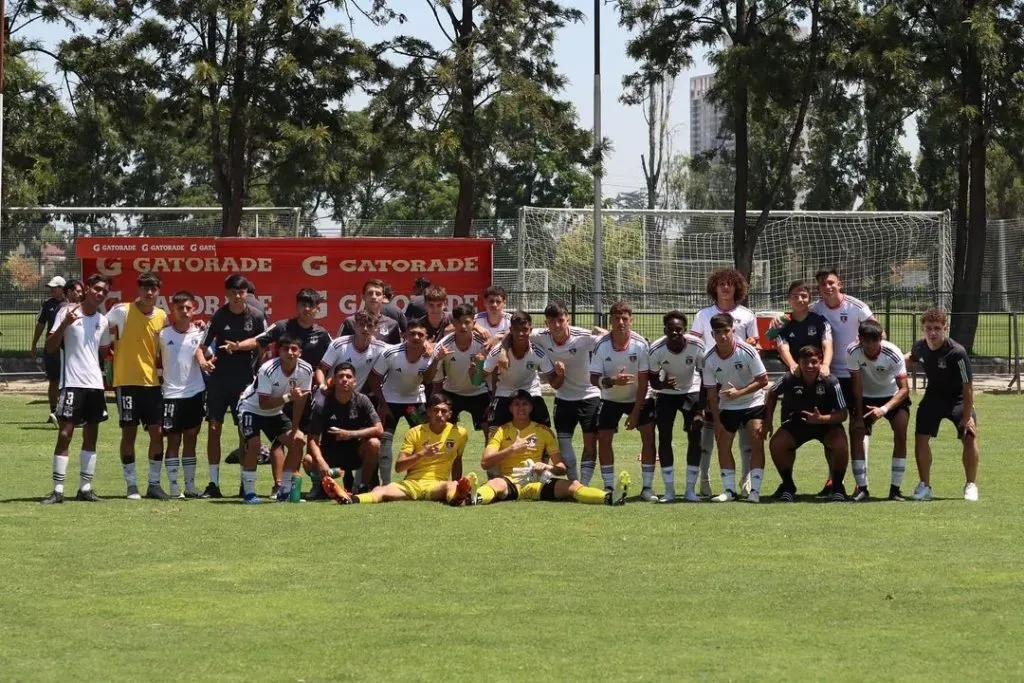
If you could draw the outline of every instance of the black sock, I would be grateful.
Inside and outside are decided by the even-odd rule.
[[[792,468],[779,468],[779,473],[782,481],[782,485],[788,490],[795,490],[795,485],[792,476]]]

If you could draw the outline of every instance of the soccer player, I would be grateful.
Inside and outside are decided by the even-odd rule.
[[[658,435],[658,452],[665,489],[661,502],[675,501],[673,431],[677,413],[682,413],[684,431],[687,437],[685,501],[697,502],[696,486],[701,456],[701,438],[703,430],[703,407],[701,403],[701,375],[705,350],[702,340],[687,333],[687,318],[681,311],[673,310],[663,316],[664,336],[650,346],[649,382],[656,395],[656,423]]]
[[[375,363],[389,346],[374,337],[374,331],[376,327],[376,317],[362,308],[351,317],[354,334],[337,338],[331,341],[320,362],[321,373],[325,376],[333,376],[334,370],[340,363],[350,363],[356,372],[356,390],[363,393],[369,393],[370,389],[367,383]]]
[[[401,343],[403,333],[397,320],[384,314],[385,294],[385,284],[381,279],[371,278],[364,283],[362,295],[363,308],[376,317],[377,322],[374,334],[377,339],[388,344],[396,345]],[[354,328],[351,315],[344,322],[337,336],[342,337],[354,334]]]
[[[292,414],[301,415],[311,390],[314,374],[313,367],[301,359],[302,345],[299,339],[284,335],[277,339],[278,357],[265,362],[260,368],[254,381],[246,387],[240,399],[238,408],[245,447],[242,458],[242,480],[244,491],[244,504],[257,504],[261,502],[255,493],[256,471],[261,444],[260,433],[272,442],[277,441],[287,449],[284,472],[276,500],[287,500],[292,486],[292,479],[297,473],[302,459],[305,436],[284,411],[285,404],[295,403]]]
[[[205,383],[199,359],[206,361],[202,344],[206,332],[192,325],[196,307],[195,297],[187,291],[179,291],[171,297],[171,324],[159,332],[159,358],[162,368],[163,421],[162,428],[167,440],[165,463],[171,498],[198,498],[200,494],[195,485],[196,459],[196,443],[204,415],[204,399]],[[184,472],[185,492],[180,494],[178,481],[179,451]]]
[[[893,430],[893,449],[889,500],[904,500],[900,490],[906,469],[907,433],[911,405],[904,354],[896,345],[883,339],[883,329],[877,321],[869,320],[859,324],[859,341],[849,348],[847,354],[854,402],[850,428],[852,467],[857,486],[852,500],[859,501],[869,500],[868,481],[868,460],[869,442],[873,424],[885,416]]]
[[[427,341],[431,343],[437,342],[450,330],[453,321],[451,316],[445,310],[447,303],[447,293],[444,287],[436,285],[430,285],[424,292],[425,307],[428,313],[420,319],[424,322],[427,333]]]
[[[217,309],[207,326],[203,349],[213,349],[213,355],[202,370],[208,375],[206,400],[206,418],[208,423],[207,454],[209,469],[209,482],[202,495],[203,498],[222,498],[219,482],[223,425],[227,411],[231,412],[236,425],[240,425],[237,410],[238,400],[247,386],[252,383],[258,357],[255,345],[249,351],[238,351],[238,344],[264,331],[266,324],[264,314],[248,302],[251,284],[242,275],[234,274],[225,279],[226,304]]]
[[[626,414],[626,430],[638,429],[641,437],[642,486],[641,499],[648,501],[656,500],[652,490],[656,452],[654,443],[655,407],[648,379],[650,349],[647,341],[640,335],[632,331],[632,310],[628,303],[618,300],[610,308],[611,331],[598,341],[591,356],[590,367],[591,384],[600,388],[601,400],[598,417],[598,457],[605,490],[613,489],[615,484],[613,441],[620,419]],[[582,460],[580,480],[587,485],[593,472],[594,461]]]
[[[427,422],[413,427],[406,432],[403,445],[395,468],[398,473],[406,472],[404,480],[380,485],[368,492],[349,497],[343,493],[342,502],[370,504],[409,500],[444,501],[453,506],[463,505],[471,495],[472,484],[469,478],[462,476],[462,459],[469,433],[465,428],[451,423],[451,400],[443,393],[433,393],[427,403]]]
[[[83,283],[77,279],[71,279],[65,284],[63,289],[66,303],[80,303],[83,298],[85,289]]]
[[[431,286],[431,281],[425,277],[420,276],[414,280],[412,292],[405,310],[407,319],[421,318],[427,315],[427,311],[424,296],[426,289]]]
[[[782,482],[774,497],[783,502],[795,501],[796,487],[792,477],[796,450],[807,441],[816,440],[824,444],[829,454],[833,481],[838,482],[830,494],[830,500],[846,501],[846,494],[842,484],[846,469],[848,456],[846,436],[841,424],[846,419],[848,410],[838,381],[834,376],[821,374],[822,352],[816,345],[806,345],[799,350],[799,372],[783,374],[770,389],[764,409],[764,426],[759,435],[762,439],[771,436],[769,448]],[[780,428],[772,435],[772,425],[776,402],[783,397],[783,413]]]
[[[476,314],[475,324],[486,332],[485,337],[489,339],[499,334],[507,333],[510,325],[511,315],[506,312],[507,298],[507,293],[504,288],[492,285],[485,290],[484,295],[487,309]]]
[[[554,403],[554,424],[561,455],[569,481],[576,480],[577,463],[573,443],[573,436],[578,424],[582,433],[583,444],[582,459],[590,464],[589,471],[592,476],[597,450],[598,416],[601,400],[601,391],[590,382],[590,354],[606,331],[598,329],[599,334],[570,325],[569,311],[562,301],[554,301],[544,309],[546,329],[533,333],[533,343],[541,348],[552,363],[556,374],[562,376],[562,382],[556,391]]]
[[[390,283],[384,282],[384,287],[383,304],[381,308],[382,315],[392,318],[398,323],[400,333],[404,335],[407,330],[407,324],[409,317],[393,301],[393,291]]]
[[[113,342],[113,384],[116,394],[121,432],[120,452],[128,500],[140,500],[135,468],[135,448],[138,425],[142,425],[149,434],[148,460],[149,466],[146,498],[166,500],[170,497],[161,487],[161,473],[163,462],[162,410],[163,403],[157,366],[158,334],[167,325],[167,314],[156,303],[161,281],[155,274],[147,272],[139,275],[137,282],[140,294],[133,302],[117,304],[107,315],[109,329]]]
[[[533,407],[532,397],[527,390],[519,390],[512,397],[510,405],[512,421],[498,427],[489,440],[480,465],[486,470],[496,469],[500,475],[489,480],[478,489],[476,504],[488,504],[499,501],[513,501],[518,499],[551,501],[570,500],[590,504],[620,505],[624,503],[628,484],[628,472],[621,472],[622,493],[619,498],[613,500],[613,493],[584,485],[578,481],[556,478],[566,475],[566,467],[560,456],[558,444],[550,429],[530,420]]]
[[[509,334],[502,344],[494,347],[489,353],[484,363],[484,372],[491,376],[494,386],[494,397],[488,412],[487,424],[492,428],[511,421],[510,405],[512,394],[521,389],[526,389],[533,397],[532,420],[550,428],[550,414],[543,398],[538,373],[543,373],[556,391],[562,384],[565,375],[558,375],[553,364],[542,349],[531,341],[532,317],[526,312],[518,311],[511,317]],[[499,358],[507,356],[507,367],[500,367]]]
[[[436,346],[435,356],[442,359],[434,379],[433,392],[444,391],[452,401],[452,421],[457,424],[462,413],[469,413],[475,430],[482,430],[490,400],[489,392],[483,378],[482,362],[486,357],[486,341],[474,328],[475,308],[469,304],[462,304],[453,309],[454,331],[443,337]]]
[[[776,339],[776,345],[780,358],[794,375],[799,372],[799,365],[793,354],[807,345],[812,345],[822,350],[823,358],[820,371],[823,375],[829,375],[833,353],[832,335],[831,326],[825,318],[819,314],[810,311],[811,290],[809,285],[803,281],[795,281],[790,284],[788,292],[788,302],[790,306],[790,313],[785,316],[785,321],[777,325],[773,323],[772,329]]]
[[[411,428],[424,420],[423,409],[426,398],[424,387],[425,382],[431,382],[436,368],[426,350],[426,329],[422,320],[413,320],[408,323],[405,342],[387,349],[375,362],[370,378],[371,393],[378,399],[377,411],[385,426],[378,465],[381,484],[385,485],[391,482],[393,438],[399,419],[404,417]],[[450,413],[450,398],[448,402]]]
[[[930,476],[932,459],[929,439],[936,437],[942,420],[947,419],[956,424],[958,438],[962,441],[962,460],[966,478],[963,496],[966,501],[977,501],[979,496],[976,483],[979,461],[971,363],[964,347],[948,337],[947,317],[944,312],[933,309],[922,314],[924,338],[916,341],[906,359],[923,365],[927,380],[927,386],[917,412],[915,431],[915,454],[920,480],[913,495],[914,500],[924,501],[932,499],[932,489]]]
[[[343,361],[334,369],[332,386],[328,395],[321,395],[315,400],[308,433],[308,452],[303,461],[304,467],[313,480],[313,486],[306,500],[315,500],[334,490],[332,486],[322,487],[334,468],[345,470],[344,479],[347,488],[351,490],[367,489],[373,483],[377,471],[383,426],[370,398],[356,390],[356,372],[352,364]],[[354,475],[357,471],[361,473],[357,483]]]
[[[52,474],[53,492],[40,502],[46,504],[61,504],[64,499],[64,486],[69,457],[69,447],[76,427],[82,426],[82,447],[80,455],[80,483],[76,500],[95,502],[102,501],[91,488],[96,464],[96,448],[99,424],[107,419],[103,372],[99,355],[109,343],[108,320],[98,309],[109,293],[110,280],[103,275],[95,274],[88,278],[84,297],[80,304],[70,304],[56,311],[52,328],[46,339],[44,352],[58,355],[60,361],[59,388],[57,412],[58,434],[54,452]]]
[[[724,491],[713,498],[712,502],[729,502],[736,499],[735,476],[735,461],[732,454],[732,444],[735,433],[743,428],[751,443],[749,502],[759,502],[764,464],[764,446],[760,437],[765,400],[765,388],[768,383],[767,373],[758,353],[752,345],[735,338],[732,317],[725,312],[711,317],[711,326],[714,343],[705,355],[702,377],[713,421]]]
[[[57,311],[65,304],[66,300],[64,289],[66,282],[63,277],[55,276],[46,284],[50,291],[50,296],[44,303],[38,316],[30,349],[30,358],[34,363],[37,357],[37,349],[39,340],[44,334],[48,335],[54,328],[54,322]],[[48,392],[49,414],[47,422],[57,424],[56,410],[60,379],[60,361],[59,352],[52,354],[46,353],[44,347],[43,364],[44,371],[48,384]]]
[[[747,296],[749,287],[746,279],[741,272],[734,268],[723,268],[712,271],[708,278],[706,292],[714,303],[698,311],[692,323],[691,334],[701,339],[709,348],[714,342],[710,321],[716,315],[729,314],[732,319],[735,336],[756,348],[758,337],[756,315],[748,308],[740,304]],[[705,412],[704,429],[701,442],[702,452],[699,476],[702,496],[711,496],[710,471],[711,457],[716,441],[710,414]],[[739,436],[741,456],[743,490],[749,490],[749,477],[752,444],[744,430]]]

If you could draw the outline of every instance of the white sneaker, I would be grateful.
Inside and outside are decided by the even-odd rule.
[[[747,496],[746,502],[753,503],[759,503],[760,497],[760,492],[754,491],[750,491]]]
[[[710,501],[718,503],[731,502],[735,500],[736,496],[734,492],[727,489],[722,493],[710,499],[712,500]]]
[[[684,501],[689,502],[696,503],[701,501],[700,497],[692,490],[687,490],[684,495]]]
[[[751,490],[750,476],[749,472],[744,478],[741,484],[741,492],[745,494],[749,494]]]
[[[658,500],[657,496],[653,492],[652,488],[643,488],[640,494],[640,497],[643,501],[648,502],[657,502]]]
[[[700,482],[700,497],[710,498],[713,494],[711,486],[710,481],[706,480]]]
[[[52,424],[59,427],[59,422],[57,417],[55,413],[51,412],[48,417],[47,422],[48,424]]]
[[[912,500],[919,501],[927,501],[932,499],[932,488],[923,482],[919,482],[912,496]]]
[[[964,492],[964,500],[973,502],[977,502],[979,499],[979,493],[978,488],[975,483],[969,482],[965,485]]]

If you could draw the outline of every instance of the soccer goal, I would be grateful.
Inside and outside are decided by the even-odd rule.
[[[508,310],[520,309],[532,312],[542,311],[547,306],[550,289],[549,268],[525,268],[524,277],[520,277],[520,270],[513,268],[493,268],[493,285],[504,287],[509,294]]]

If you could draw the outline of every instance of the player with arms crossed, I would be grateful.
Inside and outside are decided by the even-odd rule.
[[[388,345],[374,337],[377,320],[375,316],[364,309],[358,311],[351,317],[354,334],[336,338],[331,341],[320,363],[320,370],[325,377],[333,376],[335,368],[342,363],[347,363],[353,366],[355,372],[356,390],[363,393],[369,393],[368,380],[375,364],[381,355],[388,349]],[[326,390],[326,384],[322,387]]]
[[[436,346],[435,355],[441,358],[432,391],[444,391],[452,400],[452,420],[456,425],[462,412],[469,412],[475,430],[482,430],[491,398],[484,382],[482,364],[487,354],[486,341],[474,328],[475,308],[469,304],[463,304],[453,309],[454,331],[443,337]]]
[[[765,388],[768,383],[767,373],[758,353],[754,347],[734,337],[732,317],[724,312],[710,318],[714,344],[704,357],[703,381],[713,421],[724,491],[712,499],[713,502],[728,502],[736,499],[735,478],[735,461],[732,454],[732,444],[735,433],[743,428],[751,441],[751,461],[749,502],[759,502],[764,464],[764,451],[761,433],[765,399]]]
[[[846,496],[841,484],[846,472],[848,455],[846,435],[842,427],[848,412],[844,396],[835,376],[821,374],[822,358],[821,349],[810,344],[800,348],[798,374],[788,373],[780,377],[771,388],[766,399],[764,425],[760,438],[771,436],[769,447],[771,455],[782,481],[773,498],[785,502],[795,501],[796,487],[792,477],[796,450],[808,441],[817,440],[827,447],[834,481],[840,482],[830,493],[830,500],[845,501]],[[772,426],[776,403],[780,397],[784,400],[781,427],[772,435]]]
[[[658,454],[666,491],[660,502],[671,502],[675,501],[673,431],[677,413],[682,413],[684,431],[687,435],[685,500],[696,503],[699,499],[695,490],[699,472],[703,418],[701,402],[701,374],[706,347],[700,338],[686,334],[687,318],[681,311],[673,310],[663,315],[664,335],[650,347],[649,382],[656,395],[656,423],[658,435]]]
[[[641,438],[643,483],[641,497],[647,501],[656,500],[652,488],[656,454],[654,440],[655,406],[648,379],[650,349],[646,339],[632,331],[632,310],[628,303],[617,300],[609,309],[611,331],[598,341],[591,356],[590,369],[591,383],[601,389],[601,400],[598,418],[598,456],[604,488],[610,491],[615,485],[613,439],[623,414],[627,416],[626,430],[638,429]],[[584,460],[581,465],[581,481],[587,485],[593,472],[593,462]],[[624,478],[620,476],[620,483],[625,489],[629,475],[623,470]]]
[[[555,367],[542,348],[531,341],[532,329],[532,317],[527,312],[517,311],[511,318],[509,333],[502,343],[491,350],[484,363],[483,369],[492,379],[494,386],[494,397],[488,412],[487,424],[493,428],[511,421],[512,417],[510,409],[511,397],[520,389],[527,390],[533,397],[533,410],[531,418],[534,422],[550,428],[551,424],[549,410],[543,398],[538,373],[544,373],[551,387],[557,390],[561,387],[565,376],[557,373]]]
[[[956,425],[958,438],[962,441],[962,458],[966,481],[963,493],[964,500],[977,502],[979,495],[976,483],[979,464],[979,454],[971,362],[964,347],[948,337],[947,317],[944,312],[932,309],[921,315],[924,338],[915,342],[906,360],[915,361],[923,366],[927,379],[927,386],[916,415],[915,438],[915,454],[920,480],[913,495],[913,500],[924,501],[932,499],[932,489],[930,476],[932,459],[930,439],[938,436],[939,426],[944,418]]]
[[[296,404],[292,414],[301,415],[311,390],[314,373],[313,367],[301,359],[302,347],[299,339],[284,335],[277,340],[278,357],[265,362],[260,368],[255,379],[243,392],[238,409],[245,448],[242,461],[242,480],[245,504],[257,504],[261,502],[255,491],[258,458],[261,447],[260,433],[272,442],[277,441],[287,449],[287,453],[281,485],[277,495],[277,500],[287,500],[302,459],[305,437],[299,428],[283,411],[288,402]]]
[[[531,421],[532,397],[528,391],[519,390],[512,397],[510,407],[513,417],[512,421],[499,427],[489,440],[480,465],[486,470],[495,469],[500,473],[478,489],[476,504],[489,504],[497,501],[532,500],[552,501],[569,500],[590,504],[624,504],[624,495],[613,502],[612,493],[584,485],[579,482],[558,478],[566,475],[566,467],[560,456],[558,444],[550,429]],[[550,462],[543,462],[545,454]]]
[[[91,502],[102,501],[91,488],[96,464],[96,449],[99,424],[107,419],[103,372],[99,357],[109,343],[108,320],[98,311],[109,291],[110,279],[96,273],[87,279],[85,293],[80,304],[70,304],[55,311],[53,324],[45,342],[45,353],[59,354],[60,374],[57,411],[58,433],[54,452],[52,472],[53,492],[42,500],[41,504],[59,504],[64,502],[64,486],[69,457],[69,448],[76,427],[82,426],[82,447],[80,455],[80,483],[76,500]]]
[[[507,293],[504,288],[492,285],[485,290],[484,295],[486,310],[476,314],[475,321],[476,326],[486,331],[485,338],[489,339],[500,334],[507,333],[510,327],[511,315],[506,312],[507,300]]]
[[[880,324],[872,319],[859,324],[859,341],[848,349],[847,354],[854,401],[850,429],[852,468],[857,486],[852,499],[858,502],[868,500],[870,496],[868,489],[868,450],[873,424],[885,416],[893,429],[893,449],[889,500],[904,500],[900,490],[906,469],[907,433],[911,405],[904,354],[896,345],[883,339],[883,330]]]
[[[362,294],[363,309],[375,317],[376,323],[374,335],[377,339],[387,344],[396,345],[402,342],[404,332],[401,328],[398,321],[384,314],[385,296],[385,284],[381,279],[371,278],[364,283]],[[339,337],[352,336],[355,332],[353,317],[349,316],[345,320],[337,335]]]

